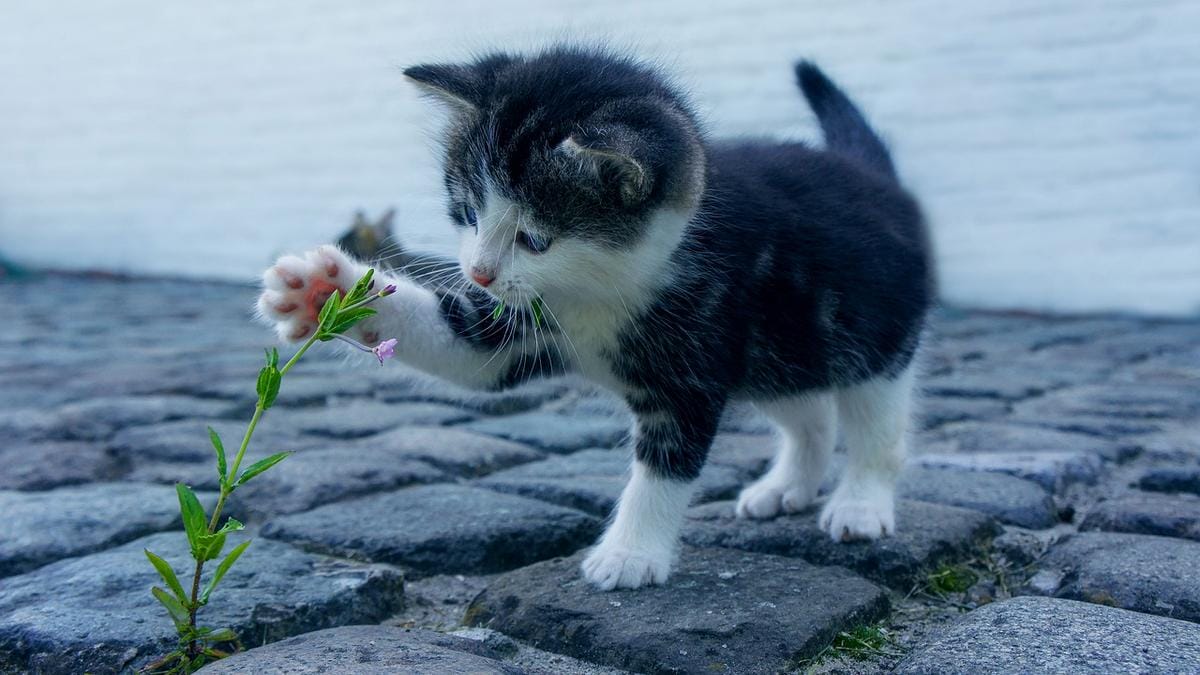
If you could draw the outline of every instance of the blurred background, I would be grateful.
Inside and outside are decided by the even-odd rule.
[[[1078,312],[1114,310],[1177,315],[1200,313],[1200,3],[1174,0],[825,1],[456,0],[452,2],[295,0],[224,0],[201,3],[124,0],[110,2],[9,0],[0,26],[0,257],[18,265],[250,281],[277,255],[335,239],[359,208],[376,217],[394,206],[398,234],[419,247],[448,250],[452,234],[443,209],[435,141],[441,114],[401,79],[400,67],[417,62],[462,59],[487,48],[528,49],[555,39],[601,39],[636,50],[679,75],[714,135],[759,135],[817,140],[813,117],[794,88],[790,65],[799,57],[815,58],[860,104],[894,149],[903,178],[925,203],[938,245],[944,294],[951,302],[973,306]]]

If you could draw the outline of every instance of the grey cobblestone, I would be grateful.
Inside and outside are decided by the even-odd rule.
[[[331,447],[296,453],[234,494],[230,501],[233,512],[258,521],[272,516],[304,511],[319,506],[371,494],[418,484],[439,482],[450,478],[445,472],[424,462],[383,452],[366,451],[354,448]],[[213,468],[207,465],[207,471],[212,481]]]
[[[883,617],[887,610],[887,597],[879,588],[839,567],[820,567],[782,557],[716,549],[685,549],[672,586],[604,593],[591,588],[575,573],[583,556],[548,561],[501,576],[478,597],[467,612],[467,623],[492,628],[539,646],[590,661],[639,672],[779,672],[798,659],[814,656],[838,631]]]
[[[946,425],[925,435],[921,452],[932,454],[937,453],[1076,453],[1095,454],[1114,460],[1122,454],[1122,444],[1118,441],[1093,435],[996,421],[982,422],[967,422]]]
[[[1041,529],[1053,526],[1057,521],[1057,511],[1050,495],[1037,483],[998,473],[911,467],[902,474],[897,493],[905,498],[967,508],[991,515],[1000,521],[1028,528]]]
[[[1053,547],[1040,564],[1043,570],[1053,570],[1061,574],[1062,584],[1054,593],[1059,597],[1081,600],[1196,622],[1200,622],[1200,543],[1179,539],[1136,534],[1088,532],[1073,535],[1065,542]]]
[[[4,518],[4,527],[0,529],[0,577],[20,573],[59,559],[75,556],[120,544],[146,534],[176,527],[180,522],[175,489],[134,483],[97,483],[88,485],[66,487],[35,493],[0,491],[0,511]],[[202,502],[213,501],[201,493]]]
[[[1169,493],[1189,493],[1200,495],[1200,466],[1195,467],[1168,467],[1151,469],[1142,474],[1138,482],[1138,487],[1144,490]]]
[[[0,464],[4,469],[0,474],[0,490],[46,490],[61,486],[116,479],[127,470],[128,461],[118,460],[101,442],[29,441],[10,438],[0,444]]]
[[[466,486],[437,485],[416,487],[326,506],[301,514],[272,519],[263,528],[264,536],[286,541],[314,551],[365,560],[397,564],[420,575],[498,572],[574,551],[590,543],[599,534],[600,520],[581,512],[530,499]]]
[[[463,476],[477,476],[516,465],[541,459],[546,453],[522,444],[460,428],[442,428],[422,426],[407,426],[401,429],[367,438],[351,445],[376,456],[419,461],[438,467],[447,472]]]
[[[613,448],[628,438],[630,429],[626,421],[618,418],[569,416],[542,412],[531,412],[509,417],[499,417],[468,423],[464,427],[478,432],[497,436],[536,447],[550,452],[567,453],[586,448]]]
[[[967,615],[946,630],[942,635],[919,648],[905,659],[894,672],[905,675],[944,673],[971,673],[981,675],[995,675],[1011,673],[1181,673],[1193,671],[1200,660],[1200,625],[1145,615],[1114,608],[1062,600],[1026,597],[986,606]]]
[[[999,530],[988,515],[971,510],[910,500],[900,500],[897,505],[895,535],[871,542],[842,543],[833,541],[828,534],[817,527],[816,511],[812,509],[798,514],[762,521],[735,519],[732,502],[717,502],[691,508],[683,536],[684,541],[690,545],[705,547],[717,546],[799,558],[815,564],[844,566],[880,583],[906,589],[941,562],[969,556]]]
[[[1131,493],[1101,502],[1092,509],[1080,525],[1081,530],[1096,530],[1158,535],[1200,540],[1200,498],[1146,493]]]
[[[304,433],[331,439],[356,439],[370,436],[402,426],[438,426],[465,422],[477,417],[474,413],[458,407],[437,403],[388,403],[372,400],[348,400],[332,405],[301,408],[286,408],[272,412],[272,424]]]
[[[448,385],[428,378],[417,376],[399,376],[392,374],[377,380],[375,390],[376,396],[385,402],[428,402],[441,403],[489,415],[511,415],[529,411],[547,404],[567,392],[569,387],[561,382],[550,381],[533,383],[514,391],[498,393],[475,392]]]
[[[227,446],[236,448],[245,431],[245,422],[228,420],[180,420],[160,424],[132,427],[117,432],[107,444],[117,457],[128,460],[178,462],[211,462],[215,456],[207,430],[211,426],[221,437]],[[255,433],[254,444],[256,448],[271,448],[270,452],[285,450],[294,450],[324,443],[318,439],[306,439],[275,424],[273,419],[267,419]]]
[[[486,647],[475,641],[425,630],[413,630],[381,626],[353,626],[327,629],[289,638],[221,661],[206,668],[205,674],[254,675],[278,672],[301,674],[366,672],[467,674],[490,675],[520,675],[523,671],[499,660]]]
[[[499,491],[538,499],[582,510],[604,518],[611,512],[628,478],[631,453],[624,449],[591,449],[524,465],[487,476],[479,481],[480,485]],[[733,498],[748,479],[748,473],[727,465],[712,463],[704,467],[698,480],[694,501],[698,503]]]
[[[1083,452],[1061,451],[1045,451],[1038,453],[951,453],[943,454],[933,453],[920,455],[913,460],[915,465],[932,468],[946,468],[1007,474],[1031,481],[1050,491],[1060,492],[1066,487],[1074,484],[1095,485],[1104,471],[1104,463],[1099,455]]]

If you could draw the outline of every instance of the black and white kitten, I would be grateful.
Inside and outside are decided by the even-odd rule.
[[[709,142],[683,96],[652,68],[609,50],[563,46],[528,56],[494,54],[468,64],[412,66],[404,74],[453,111],[445,143],[445,178],[451,219],[461,236],[457,269],[448,281],[444,265],[432,276],[383,275],[401,290],[376,305],[381,313],[362,329],[365,340],[395,336],[399,358],[421,369],[468,386],[495,389],[571,370],[622,395],[636,416],[635,463],[612,522],[583,564],[584,577],[604,589],[662,583],[668,576],[684,514],[724,408],[731,400],[750,400],[780,427],[784,441],[769,472],[741,492],[736,513],[763,519],[801,510],[814,500],[841,428],[849,459],[845,474],[820,513],[819,523],[835,540],[872,539],[894,532],[894,484],[903,463],[914,381],[913,358],[934,292],[929,246],[918,205],[899,185],[888,152],[853,104],[811,63],[796,66],[800,87],[820,119],[828,148],[764,141]],[[267,272],[259,307],[285,340],[299,340],[313,331],[316,310],[331,288],[347,288],[366,268],[330,245],[301,257],[285,257]]]

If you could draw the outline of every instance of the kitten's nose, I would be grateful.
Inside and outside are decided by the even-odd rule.
[[[493,282],[495,278],[493,274],[478,267],[472,267],[471,274],[471,278],[478,284],[483,287],[487,287]]]

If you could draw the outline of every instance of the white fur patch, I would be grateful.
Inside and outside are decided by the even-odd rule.
[[[598,543],[583,562],[582,569],[585,578],[602,590],[637,587],[665,583],[675,556],[679,532],[692,492],[691,483],[657,478],[640,462],[634,462],[632,477],[620,497],[614,519]]]
[[[905,459],[916,368],[911,365],[894,380],[881,377],[841,390],[837,394],[839,415],[848,456],[846,472],[821,512],[819,524],[836,541],[848,541],[858,539],[875,539],[895,532],[894,502],[896,481]]]
[[[816,497],[837,440],[837,411],[835,397],[829,393],[819,393],[812,395],[760,403],[755,406],[777,423],[782,435],[780,447],[769,471],[741,492],[737,503],[736,514],[743,518],[771,518],[781,513],[796,513],[808,506]]]

